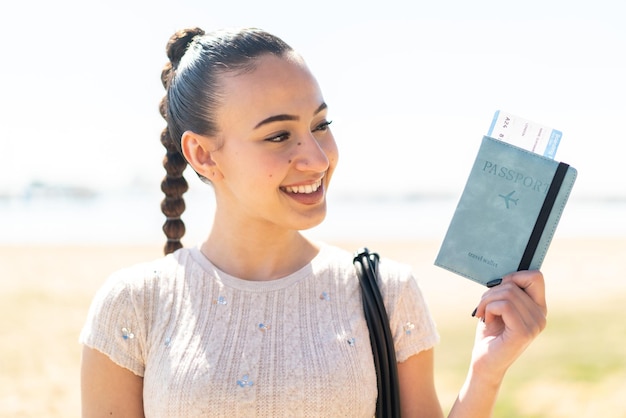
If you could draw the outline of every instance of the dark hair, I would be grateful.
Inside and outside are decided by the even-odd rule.
[[[167,238],[163,253],[168,254],[182,247],[180,240],[185,232],[185,226],[180,217],[185,209],[183,194],[189,189],[183,173],[187,165],[181,150],[181,138],[183,133],[188,130],[201,135],[212,136],[217,135],[218,129],[214,116],[220,103],[219,76],[224,73],[237,72],[244,73],[255,69],[255,59],[264,54],[283,56],[293,48],[277,37],[259,29],[249,28],[236,31],[219,31],[207,34],[199,27],[177,31],[168,41],[166,51],[169,61],[162,70],[161,79],[167,92],[160,104],[160,112],[167,122],[167,127],[161,132],[161,142],[166,149],[166,155],[162,163],[167,173],[160,186],[165,196],[161,204],[161,210],[167,219],[163,226],[163,230]]]

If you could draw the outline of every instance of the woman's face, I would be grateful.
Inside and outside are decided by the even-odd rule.
[[[320,223],[326,215],[326,192],[338,158],[338,150],[327,119],[327,108],[318,84],[304,63],[297,57],[283,58],[268,54],[257,58],[254,71],[236,74],[227,73],[221,77],[222,102],[217,114],[219,148],[212,152],[212,159],[219,174],[213,182],[216,190],[218,209],[249,227],[273,225],[296,230],[307,229]]]

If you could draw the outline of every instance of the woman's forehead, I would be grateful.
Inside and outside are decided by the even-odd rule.
[[[258,58],[253,70],[244,73],[232,74],[225,73],[221,81],[222,93],[222,107],[225,114],[240,118],[244,117],[260,120],[273,114],[290,113],[300,113],[313,115],[324,101],[319,85],[303,60],[267,54]]]

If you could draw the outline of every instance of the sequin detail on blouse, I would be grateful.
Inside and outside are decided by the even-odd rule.
[[[403,328],[405,332],[406,335],[411,335],[412,330],[415,328],[415,324],[414,324],[410,322],[406,322]]]
[[[133,332],[129,329],[124,327],[124,328],[121,329],[123,339],[125,340],[134,339],[135,336]]]
[[[248,374],[244,374],[241,379],[237,380],[237,385],[243,388],[253,386],[254,382],[249,379],[249,375]]]

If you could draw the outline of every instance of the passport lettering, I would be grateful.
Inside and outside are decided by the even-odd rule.
[[[546,194],[549,187],[550,183],[534,178],[533,177],[506,167],[507,166],[501,166],[490,161],[485,161],[482,171],[488,174],[490,174],[523,186],[535,191]]]

